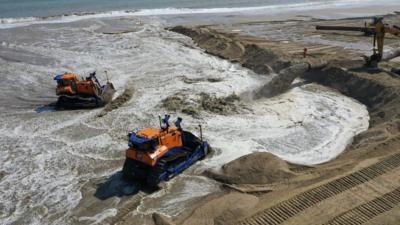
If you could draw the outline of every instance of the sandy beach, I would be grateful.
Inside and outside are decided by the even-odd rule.
[[[361,69],[363,55],[370,55],[372,38],[356,33],[315,31],[315,25],[338,25],[361,26],[371,15],[385,15],[385,21],[391,24],[400,24],[400,5],[396,4],[382,7],[372,4],[367,6],[330,8],[292,9],[268,13],[264,11],[204,14],[156,15],[128,15],[112,17],[89,16],[84,19],[33,20],[0,24],[0,74],[2,87],[0,101],[0,138],[2,154],[0,158],[0,224],[293,224],[348,224],[348,218],[367,218],[356,224],[396,224],[400,220],[399,177],[397,169],[400,165],[398,99],[400,80],[390,69],[400,67],[399,58],[381,64],[381,69],[372,73]],[[158,115],[183,116],[183,127],[197,134],[198,123],[203,125],[205,139],[212,145],[213,153],[155,191],[135,181],[127,182],[122,179],[121,172],[127,146],[126,134],[130,131],[158,124]],[[103,82],[107,79],[103,71],[107,70],[117,90],[112,106],[93,110],[56,111],[48,105],[56,101],[54,75],[69,71],[85,75],[95,70]],[[280,77],[286,74],[285,69],[300,63],[310,65],[311,70],[300,74],[285,90],[278,88],[272,97],[265,95]],[[400,47],[399,38],[387,37],[386,52]],[[306,46],[309,55],[303,59],[302,52]],[[377,211],[374,204],[385,204]]]

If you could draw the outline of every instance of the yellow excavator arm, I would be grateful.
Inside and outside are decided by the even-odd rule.
[[[375,31],[374,38],[374,44],[373,42],[374,47],[373,52],[374,50],[374,55],[377,55],[377,60],[379,61],[381,60],[383,55],[384,41],[385,36],[387,33],[396,36],[400,36],[400,30],[398,27],[394,26],[390,26],[386,24],[383,23],[382,19],[375,19],[371,26],[373,26]],[[376,47],[378,48],[376,50],[375,46]]]
[[[353,31],[358,31],[363,32],[367,35],[374,35],[373,44],[373,55],[367,59],[367,64],[375,64],[382,60],[383,54],[385,34],[391,34],[395,36],[400,36],[400,27],[395,26],[391,26],[383,23],[383,18],[375,17],[369,25],[365,24],[365,27],[354,27],[332,26],[317,26],[316,29],[319,30],[330,30]]]

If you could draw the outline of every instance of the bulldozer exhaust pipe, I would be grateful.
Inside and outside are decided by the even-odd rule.
[[[203,143],[203,137],[202,126],[203,125],[199,124],[200,138]]]

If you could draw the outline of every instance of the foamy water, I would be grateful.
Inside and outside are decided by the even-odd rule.
[[[158,126],[157,116],[169,113],[161,105],[162,99],[179,93],[193,101],[197,100],[202,92],[224,97],[232,94],[245,95],[261,86],[271,78],[258,75],[239,66],[209,55],[194,46],[189,38],[164,30],[161,22],[156,19],[147,20],[131,18],[125,18],[120,20],[95,19],[88,21],[5,30],[0,33],[1,92],[0,99],[0,141],[1,145],[0,170],[7,174],[0,180],[0,224],[12,224],[18,222],[24,224],[68,224],[78,221],[85,223],[99,222],[108,217],[116,214],[115,207],[103,209],[107,216],[94,212],[90,215],[75,217],[73,210],[82,199],[81,187],[88,181],[105,176],[110,176],[122,167],[127,132],[147,126]],[[184,177],[179,177],[179,192],[174,185],[174,180],[162,191],[144,199],[136,212],[145,214],[156,212],[167,214],[165,207],[170,208],[175,205],[172,215],[179,213],[192,200],[218,190],[218,185],[211,181],[195,177],[205,169],[217,169],[224,163],[254,151],[269,151],[289,161],[306,164],[322,163],[336,157],[353,137],[368,128],[368,114],[366,108],[357,102],[334,92],[313,84],[298,87],[277,98],[242,102],[246,109],[226,116],[201,111],[198,119],[179,113],[183,120],[183,127],[196,133],[198,123],[204,124],[204,136],[217,151],[215,155],[199,163]],[[119,94],[126,88],[134,88],[134,97],[124,105],[101,118],[97,116],[103,109],[36,113],[35,108],[55,101],[53,75],[65,71],[86,74],[96,69],[101,80],[106,80],[102,71],[107,70]],[[116,29],[129,29],[130,33],[115,35],[105,35],[99,31],[112,31]],[[198,191],[197,181],[207,188]],[[187,78],[198,81],[190,84],[184,82]],[[209,82],[210,78],[218,82]]]

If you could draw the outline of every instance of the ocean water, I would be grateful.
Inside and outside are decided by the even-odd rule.
[[[381,6],[388,8],[392,6],[399,7],[399,0],[382,0],[378,2],[374,0],[288,0],[284,1],[272,0],[208,0],[201,1],[189,0],[119,0],[112,1],[103,0],[0,0],[0,29],[25,26],[36,24],[65,23],[94,18],[138,16],[179,17],[186,14],[185,19],[199,17],[205,18],[204,14],[224,16],[244,15],[255,16],[284,14],[290,12],[303,12],[322,9],[329,9],[333,8],[338,9],[364,7],[374,8]]]
[[[94,13],[125,10],[132,11],[136,11],[154,9],[160,10],[161,9],[218,9],[257,7],[285,5],[293,5],[301,7],[302,5],[325,4],[355,2],[362,4],[366,2],[373,2],[370,0],[287,0],[283,1],[275,0],[204,0],[200,1],[196,0],[112,0],[114,1],[106,0],[0,0],[0,18],[42,17],[53,16],[76,13]]]

